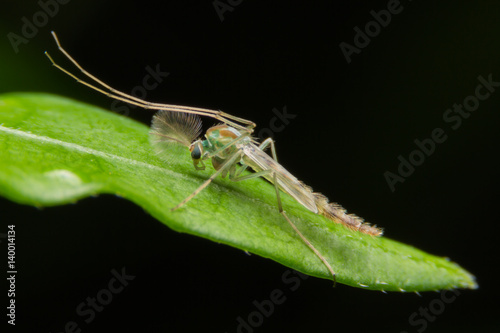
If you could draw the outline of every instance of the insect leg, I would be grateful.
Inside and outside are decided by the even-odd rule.
[[[289,224],[299,236],[302,240],[315,254],[323,263],[329,271],[332,276],[335,285],[335,278],[336,274],[327,260],[301,232],[295,225],[287,215],[282,206],[280,195],[280,191],[277,182],[276,173],[273,173],[274,182],[276,193],[279,211],[284,217]]]
[[[45,53],[54,66],[80,83],[109,97],[134,105],[141,107],[145,109],[164,110],[174,112],[182,112],[211,117],[223,122],[229,125],[245,131],[251,134],[256,125],[251,121],[230,115],[219,110],[215,110],[185,106],[157,103],[152,103],[114,89],[88,72],[63,48],[56,34],[53,31],[51,32],[59,50],[68,59],[86,76],[98,85],[94,85],[80,79],[75,75],[56,63],[46,51]],[[244,126],[237,123],[245,124]]]
[[[229,157],[214,174],[201,185],[192,193],[176,206],[170,210],[176,210],[188,202],[205,188],[220,174],[235,164],[241,157],[243,153],[240,149],[238,151]]]
[[[231,180],[240,181],[262,176],[272,173],[273,181],[275,187],[276,195],[278,206],[279,211],[294,230],[302,240],[314,253],[323,263],[326,267],[332,276],[334,283],[336,274],[327,260],[302,233],[295,225],[287,215],[283,208],[281,200],[279,187],[278,185],[277,174],[271,170],[266,170],[259,172],[255,173],[241,177],[235,177]],[[259,148],[263,151],[269,144],[271,147],[271,153],[274,160],[277,160],[277,156],[275,148],[274,142],[271,137],[262,142]]]

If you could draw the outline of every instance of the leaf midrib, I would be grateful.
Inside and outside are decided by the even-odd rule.
[[[0,132],[4,132],[21,138],[44,143],[48,143],[59,147],[61,146],[71,151],[76,151],[110,160],[117,161],[126,165],[132,165],[145,167],[151,170],[168,174],[172,177],[185,179],[191,177],[187,177],[184,173],[174,171],[170,169],[161,167],[141,161],[101,151],[74,143],[39,135],[16,129],[5,126],[0,124]],[[227,190],[234,191],[236,195],[240,195],[246,199],[250,198],[249,196],[239,191],[225,187]],[[261,200],[258,201],[270,208],[275,207]],[[216,180],[212,185],[221,186]]]
[[[181,173],[179,173],[171,170],[147,163],[140,161],[117,155],[104,152],[77,144],[34,134],[19,130],[3,126],[0,126],[0,131],[2,131],[35,141],[39,141],[45,143],[49,143],[54,145],[61,146],[70,150],[81,152],[88,154],[122,162],[122,163],[126,163],[146,167],[153,170],[165,172],[177,175]]]

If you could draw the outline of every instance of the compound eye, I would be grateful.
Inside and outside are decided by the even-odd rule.
[[[197,160],[201,158],[201,150],[198,144],[194,145],[192,150],[191,152],[191,156],[193,160]]]

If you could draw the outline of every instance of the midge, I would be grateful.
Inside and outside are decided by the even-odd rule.
[[[151,142],[158,154],[165,160],[169,160],[169,152],[173,147],[181,145],[189,148],[195,169],[204,171],[205,167],[204,161],[210,159],[216,172],[186,198],[171,210],[176,210],[192,199],[212,182],[219,174],[223,177],[229,176],[232,181],[241,181],[259,177],[265,178],[275,186],[278,210],[302,240],[318,257],[324,264],[335,279],[335,272],[325,258],[299,230],[287,215],[283,208],[280,196],[280,190],[290,195],[298,202],[311,211],[327,217],[337,223],[341,223],[350,228],[371,235],[378,236],[382,234],[381,230],[365,223],[359,218],[354,215],[348,215],[342,207],[334,203],[328,203],[328,199],[320,193],[314,193],[311,188],[300,181],[277,162],[276,152],[274,142],[270,137],[259,144],[246,132],[242,132],[231,126],[224,124],[217,125],[208,129],[205,135],[205,139],[198,138],[201,132],[201,119],[195,115],[160,111],[153,118],[151,130]],[[249,167],[256,172],[242,177],[241,175]],[[270,145],[272,157],[263,151]]]
[[[210,160],[216,172],[186,198],[171,210],[176,210],[192,199],[205,188],[218,176],[228,177],[233,181],[241,181],[259,177],[265,178],[275,186],[278,210],[302,240],[325,265],[335,281],[335,273],[328,261],[300,231],[284,211],[279,191],[285,192],[310,211],[324,216],[333,221],[344,225],[350,229],[374,236],[381,236],[382,230],[365,222],[360,218],[347,212],[337,203],[329,203],[327,198],[322,194],[313,192],[311,188],[300,181],[277,162],[276,152],[274,142],[270,137],[259,144],[251,135],[256,123],[217,110],[148,102],[116,90],[90,74],[73,59],[62,47],[55,33],[51,32],[60,51],[87,77],[96,83],[92,84],[82,80],[54,62],[51,56],[46,52],[47,56],[55,67],[85,85],[107,96],[147,109],[160,110],[153,118],[151,133],[151,142],[155,149],[163,159],[170,160],[172,149],[186,147],[190,150],[195,170],[205,170],[205,160]],[[198,115],[210,117],[224,122],[207,130],[205,139],[199,138],[201,131],[201,121]],[[254,170],[252,174],[241,176],[248,167]],[[271,147],[271,156],[264,152],[267,147]]]

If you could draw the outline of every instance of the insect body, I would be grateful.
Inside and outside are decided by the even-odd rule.
[[[352,229],[376,236],[381,235],[381,230],[364,223],[363,220],[353,215],[348,215],[342,207],[337,204],[330,204],[327,198],[319,193],[314,193],[311,188],[300,181],[277,162],[275,147],[271,138],[264,140],[260,145],[246,132],[241,132],[234,128],[224,124],[215,126],[206,131],[205,139],[194,139],[200,135],[201,121],[197,116],[160,111],[153,118],[151,133],[151,141],[160,156],[167,157],[169,148],[180,144],[189,148],[194,166],[197,170],[205,169],[204,161],[210,159],[216,172],[200,186],[194,192],[172,209],[175,210],[181,207],[203,190],[220,174],[224,178],[227,174],[232,181],[240,181],[258,177],[262,177],[274,184],[275,188],[279,211],[306,244],[323,262],[334,278],[335,274],[327,260],[323,256],[296,227],[283,209],[280,196],[280,190],[286,193],[312,212],[321,214],[336,222],[341,223]],[[242,174],[249,167],[256,172],[242,177]],[[263,151],[269,146],[271,147],[271,156]]]
[[[326,259],[300,231],[290,219],[283,209],[280,196],[280,191],[287,193],[310,211],[324,216],[337,223],[341,223],[351,229],[375,236],[382,235],[381,229],[371,226],[355,215],[349,214],[338,204],[329,202],[323,194],[313,192],[311,188],[300,181],[278,163],[273,139],[269,138],[258,144],[251,136],[256,123],[216,110],[169,104],[151,103],[119,91],[111,87],[88,72],[75,61],[62,47],[55,33],[51,32],[59,49],[81,72],[90,82],[84,81],[54,62],[51,56],[46,52],[47,56],[54,66],[80,83],[109,97],[146,109],[159,110],[152,122],[151,141],[156,150],[166,160],[173,156],[172,149],[189,147],[195,170],[205,170],[205,161],[210,159],[216,172],[185,199],[171,210],[175,210],[187,203],[206,187],[218,176],[228,177],[234,181],[241,181],[262,176],[275,186],[277,202],[279,211],[302,240],[323,262],[335,279],[335,273]],[[213,127],[206,132],[204,140],[199,138],[201,131],[201,121],[197,115],[211,117],[224,123]],[[255,172],[242,177],[242,173],[249,167]],[[271,156],[264,152],[267,147],[271,147]]]

